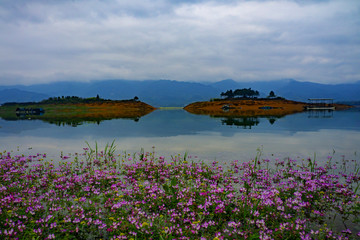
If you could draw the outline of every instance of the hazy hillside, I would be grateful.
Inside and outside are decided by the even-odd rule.
[[[26,91],[31,92],[34,96],[34,100],[38,101],[49,97],[50,96],[72,96],[87,97],[96,96],[98,93],[102,98],[109,99],[130,99],[136,96],[142,101],[157,107],[162,106],[184,106],[192,102],[208,100],[211,98],[219,96],[220,92],[216,89],[210,86],[198,83],[194,83],[164,80],[133,81],[121,80],[104,80],[102,81],[97,81],[81,83],[79,82],[61,82],[45,84],[40,84],[28,86],[11,86],[11,88],[15,88],[19,91]],[[14,94],[4,86],[0,86],[0,90],[2,89],[3,94],[0,103],[12,101],[24,101],[22,94]],[[26,101],[34,101],[28,98],[27,97]],[[38,96],[44,96],[42,98]]]
[[[336,101],[343,101],[360,100],[360,82],[350,84],[339,84],[335,85],[325,84],[321,84],[309,82],[301,82],[291,79],[286,79],[282,80],[273,81],[247,82],[238,82],[231,80],[224,80],[210,85],[222,91],[230,89],[243,88],[251,88],[259,91],[262,97],[266,97],[270,91],[274,91],[276,95],[287,98],[293,100],[306,101],[310,98],[332,98]]]
[[[16,89],[11,88],[11,89],[0,90],[0,104],[6,102],[25,102],[36,101],[40,101],[49,97],[49,95],[27,91]]]
[[[163,106],[184,106],[192,102],[208,100],[212,98],[219,98],[221,92],[231,89],[246,88],[251,88],[259,91],[262,97],[266,97],[270,91],[274,91],[277,96],[281,96],[292,100],[305,101],[309,98],[334,98],[335,101],[360,101],[360,82],[349,84],[345,84],[331,85],[296,81],[292,79],[288,79],[273,81],[249,82],[237,82],[230,79],[225,80],[213,83],[199,83],[162,80],[133,81],[127,80],[105,80],[89,82],[60,82],[44,84],[39,84],[27,86],[20,85],[12,86],[0,86],[0,103],[9,102],[39,101],[47,98],[51,96],[66,96],[95,97],[98,93],[102,98],[111,99],[129,99],[137,96],[141,100],[156,107]]]
[[[291,81],[295,81],[291,79],[278,80],[274,81],[247,82],[237,82],[231,79],[227,79],[218,82],[212,83],[210,85],[219,90],[224,91],[231,89],[244,88],[250,88],[260,91],[258,92],[263,92],[263,94],[267,94],[272,90],[276,90],[287,85]]]
[[[360,100],[360,82],[355,83],[351,84],[344,84],[330,85],[307,82],[290,81],[287,85],[276,90],[281,95],[287,98],[291,98],[294,100],[302,100],[300,101],[306,100],[309,98],[332,98],[336,101],[341,101]]]

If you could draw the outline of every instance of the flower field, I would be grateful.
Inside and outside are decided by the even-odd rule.
[[[84,153],[61,157],[55,161],[47,159],[45,154],[38,154],[34,156],[15,155],[10,152],[0,153],[0,239],[207,239],[359,239],[360,204],[359,189],[360,173],[355,161],[354,171],[346,171],[345,161],[336,162],[330,157],[323,166],[318,165],[314,159],[298,160],[289,159],[272,161],[258,158],[248,162],[234,161],[223,166],[216,163],[206,164],[192,157],[176,155],[168,160],[161,156],[156,157],[154,152],[141,152],[137,154],[114,154],[114,146],[106,146],[104,151],[88,148],[84,148]]]

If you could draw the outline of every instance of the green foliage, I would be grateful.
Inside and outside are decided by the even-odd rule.
[[[275,93],[273,92],[275,91],[270,91],[269,96],[267,97],[272,98],[276,97]]]
[[[333,164],[330,157],[324,166],[314,160],[278,159],[273,163],[268,159],[263,159],[261,147],[257,149],[256,157],[251,161],[244,162],[237,160],[222,166],[215,161],[211,164],[195,160],[187,154],[173,156],[169,162],[164,156],[156,157],[154,148],[152,152],[141,151],[132,155],[127,153],[116,154],[114,141],[106,144],[104,150],[99,149],[97,142],[93,147],[88,142],[84,153],[61,155],[58,161],[46,159],[46,154],[12,156],[10,152],[0,152],[0,197],[1,201],[0,222],[0,239],[7,239],[256,239],[358,239],[357,227],[360,220],[360,197],[353,189],[360,181],[358,168],[343,158],[343,163]],[[335,217],[344,223],[341,227]]]
[[[238,96],[239,97],[247,98],[250,97],[255,97],[260,95],[259,91],[255,90],[253,90],[250,88],[244,88],[242,89],[236,89],[235,91],[231,90],[225,91],[227,92],[223,92],[219,95],[221,95],[221,97],[226,97],[227,99],[231,99]]]
[[[3,106],[27,106],[34,105],[55,104],[69,104],[90,103],[100,103],[112,101],[113,100],[105,99],[101,98],[98,94],[96,97],[82,98],[83,97],[73,96],[67,96],[51,97],[47,99],[43,100],[39,102],[25,102],[21,103],[15,102],[8,102],[1,105]],[[124,102],[129,101],[139,101],[139,99],[136,95],[133,99],[125,100],[115,100],[118,101]]]
[[[83,98],[76,96],[65,96],[67,97],[62,96],[61,98],[59,97],[51,97],[48,99],[42,101],[39,103],[46,104],[52,104],[57,103],[57,104],[76,103],[85,103],[98,102],[105,101],[105,99],[100,98],[98,94],[96,97],[84,98]]]

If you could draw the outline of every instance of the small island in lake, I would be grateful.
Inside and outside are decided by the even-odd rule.
[[[303,102],[288,100],[281,97],[276,97],[272,90],[267,98],[260,98],[254,97],[259,95],[259,92],[250,89],[238,89],[234,91],[230,90],[226,92],[221,93],[221,97],[227,97],[223,99],[213,99],[209,101],[197,102],[187,105],[184,109],[190,113],[217,116],[282,116],[305,111],[309,105],[313,106],[317,104],[317,103],[305,103]],[[331,103],[335,110],[341,110],[351,108],[351,106],[340,104],[335,104]],[[326,103],[326,107],[330,104]],[[324,103],[318,103],[320,105]]]
[[[68,120],[72,122],[75,121],[96,121],[117,118],[124,118],[137,119],[155,110],[156,108],[150,105],[140,101],[137,97],[127,100],[110,100],[102,99],[98,96],[93,98],[82,98],[73,96],[73,97],[68,96],[66,97],[55,97],[39,102],[17,103],[5,103],[0,108],[0,117],[8,120],[22,118],[40,119],[46,121],[64,121]]]

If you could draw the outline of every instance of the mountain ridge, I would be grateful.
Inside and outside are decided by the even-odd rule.
[[[131,99],[137,96],[140,100],[156,107],[182,106],[198,101],[207,101],[213,98],[220,98],[220,93],[232,89],[251,88],[260,92],[260,97],[264,97],[268,96],[270,91],[274,91],[276,95],[292,100],[299,101],[307,101],[308,98],[332,98],[336,101],[360,101],[360,81],[353,83],[329,84],[323,84],[311,82],[302,82],[291,79],[283,79],[272,81],[246,82],[238,82],[231,79],[226,79],[216,82],[209,82],[205,83],[195,82],[185,82],[173,80],[150,80],[136,81],[117,79],[109,79],[86,82],[58,82],[42,84],[24,85],[0,86],[0,104],[8,102],[40,101],[49,97],[66,96],[93,97],[99,95],[103,98],[112,100]]]

